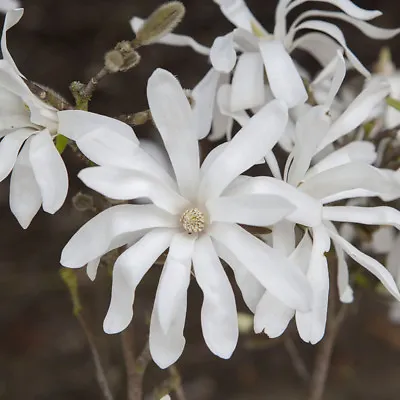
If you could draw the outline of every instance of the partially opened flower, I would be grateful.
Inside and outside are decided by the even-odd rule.
[[[304,196],[308,196],[320,204],[321,210],[321,218],[319,223],[292,215],[286,217],[287,221],[281,222],[276,225],[273,232],[274,246],[284,249],[291,260],[306,273],[313,290],[313,305],[311,311],[305,312],[292,310],[277,299],[267,290],[257,308],[255,316],[255,328],[258,333],[263,330],[271,337],[280,336],[295,314],[299,333],[303,340],[314,344],[323,338],[325,329],[329,287],[328,265],[326,255],[333,243],[337,258],[338,274],[337,281],[341,302],[351,302],[353,297],[345,255],[349,256],[377,277],[387,289],[399,301],[400,293],[389,271],[376,260],[359,250],[339,234],[333,222],[348,222],[371,225],[390,225],[400,230],[400,212],[392,207],[331,206],[330,203],[351,198],[376,196],[387,202],[400,197],[400,186],[396,184],[392,173],[371,166],[377,156],[372,142],[354,141],[329,154],[311,167],[312,158],[322,149],[352,131],[365,121],[373,107],[387,95],[389,89],[387,83],[381,82],[372,90],[368,89],[361,93],[341,116],[332,124],[328,115],[326,106],[315,106],[297,122],[295,136],[295,146],[286,163],[284,179],[287,183],[282,182],[279,188],[275,181],[268,182],[266,177],[258,183],[254,180],[237,187],[243,192],[255,194],[273,193],[282,195],[286,193],[297,206],[297,212],[301,211],[301,206]],[[335,95],[344,75],[344,61],[339,53],[337,60],[338,66],[332,87],[332,95]],[[295,249],[295,223],[307,228],[300,243]]]
[[[141,205],[128,204],[111,207],[92,219],[73,236],[62,252],[61,262],[65,267],[77,268],[89,264],[93,277],[101,256],[111,250],[127,244],[129,248],[121,254],[114,266],[111,302],[104,324],[104,331],[115,334],[126,328],[132,319],[132,307],[136,288],[145,274],[165,250],[169,249],[158,287],[151,319],[150,332],[150,347],[153,358],[160,367],[166,367],[178,359],[185,345],[184,330],[187,290],[192,272],[203,292],[204,298],[201,317],[203,335],[208,346],[218,357],[229,358],[238,340],[238,323],[234,294],[220,259],[225,260],[233,270],[238,285],[248,306],[254,310],[264,287],[291,308],[307,311],[309,306],[309,286],[304,276],[281,252],[270,247],[246,231],[239,224],[258,226],[272,225],[296,210],[289,198],[273,195],[244,195],[234,188],[238,182],[238,175],[253,165],[275,144],[284,130],[287,120],[287,107],[278,101],[273,101],[260,110],[231,142],[220,146],[210,153],[200,168],[198,144],[194,126],[194,117],[188,101],[178,81],[168,71],[157,69],[149,80],[147,90],[149,104],[153,119],[161,135],[172,164],[175,177],[171,177],[159,164],[142,150],[132,130],[126,125],[102,116],[78,111],[63,111],[59,113],[61,134],[77,139],[77,145],[85,155],[99,165],[80,172],[79,176],[87,186],[112,199],[128,200],[145,197],[153,203]],[[308,204],[307,211],[313,214],[312,204]]]
[[[41,206],[47,212],[52,214],[58,210],[64,202],[68,189],[68,178],[65,166],[52,140],[57,133],[57,110],[43,102],[30,91],[7,49],[6,36],[7,31],[19,21],[23,14],[23,9],[17,9],[8,12],[5,19],[1,41],[1,47],[3,58],[0,62],[0,134],[2,139],[0,143],[0,181],[4,180],[12,170],[10,189],[10,204],[11,210],[23,228],[27,228]]]

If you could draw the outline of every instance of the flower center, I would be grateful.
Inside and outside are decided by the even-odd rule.
[[[203,213],[199,209],[195,208],[192,208],[185,211],[181,216],[180,221],[183,227],[187,233],[191,234],[195,233],[199,233],[203,231],[205,226],[205,217]]]

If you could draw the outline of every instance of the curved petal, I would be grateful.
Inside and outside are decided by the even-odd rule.
[[[11,28],[17,24],[22,17],[24,12],[24,8],[19,8],[17,9],[11,10],[7,12],[4,23],[3,28],[1,42],[1,52],[4,60],[8,62],[14,69],[17,73],[19,75],[23,77],[16,65],[7,47],[7,31]]]
[[[387,256],[387,260],[386,264],[389,271],[393,276],[397,285],[400,287],[400,261],[399,263],[400,257],[400,234],[398,234],[392,246],[392,248]]]
[[[258,162],[266,153],[272,149],[283,133],[288,119],[287,107],[279,101],[275,100],[267,104],[256,114],[247,123],[224,148],[205,173],[202,178],[200,185],[199,192],[202,199],[211,199],[216,197],[240,174]]]
[[[329,277],[327,260],[325,254],[330,248],[330,238],[325,227],[322,225],[313,229],[313,242],[309,268],[307,272],[307,277],[311,285],[313,292],[313,303],[311,311],[304,313],[296,311],[296,324],[301,338],[306,342],[314,344],[320,341],[324,335],[326,323],[329,292]]]
[[[33,218],[40,208],[42,201],[40,190],[35,178],[31,164],[29,160],[29,155],[31,140],[31,138],[28,138],[19,155],[14,166],[11,176],[10,187],[10,209],[24,230],[29,226]]]
[[[264,77],[264,66],[263,61],[259,53],[251,52],[247,52],[239,56],[232,80],[231,103],[231,110],[234,112],[242,110],[249,109],[265,104]]]
[[[236,282],[242,294],[244,301],[249,309],[254,313],[259,302],[265,290],[265,289],[260,283],[236,257],[226,246],[214,240],[213,239],[213,244],[218,256],[222,259],[231,267],[234,272]]]
[[[162,37],[157,40],[158,43],[163,44],[175,46],[188,46],[198,53],[206,56],[210,54],[210,49],[207,47],[198,43],[192,38],[188,36],[170,33]],[[135,33],[140,29],[144,22],[144,20],[137,17],[133,17],[130,21],[130,25]]]
[[[245,229],[233,224],[215,223],[211,225],[209,233],[214,239],[227,247],[235,256],[248,270],[251,274],[255,276],[266,289],[291,308],[298,309],[305,311],[309,310],[311,295],[310,287],[305,277],[302,272],[278,251],[270,247],[244,230]]]
[[[60,154],[54,144],[51,136],[47,129],[32,137],[29,154],[29,158],[35,177],[37,183],[40,189],[44,211],[53,214],[61,208],[67,196],[68,190],[68,175],[66,167]]]
[[[130,170],[111,167],[90,167],[79,172],[78,177],[83,181],[85,185],[109,198],[121,200],[131,200],[143,197],[149,198],[155,204],[161,208],[175,214],[181,213],[189,203],[175,191],[152,176],[144,173]]]
[[[377,277],[390,293],[398,300],[400,300],[400,294],[395,282],[389,271],[381,264],[377,261],[371,257],[365,254],[360,251],[347,241],[339,235],[331,231],[329,233],[333,241],[337,242],[337,245],[341,247],[351,258],[365,268],[370,272]]]
[[[96,277],[97,273],[98,267],[99,266],[101,257],[98,257],[94,259],[87,263],[86,271],[88,276],[91,281],[94,281]]]
[[[279,250],[284,254],[288,256],[295,250],[295,240],[296,242],[295,233],[295,223],[285,220],[279,222],[273,226],[272,234],[273,248]]]
[[[195,125],[197,129],[197,135],[198,139],[202,139],[208,135],[210,131],[212,123],[216,100],[216,96],[218,85],[220,81],[220,73],[213,68],[212,67],[205,76],[196,86],[192,91],[191,94],[194,100],[193,110],[195,121]]]
[[[4,137],[0,143],[0,181],[4,180],[9,174],[14,166],[20,149],[27,138],[32,135],[35,131],[31,129],[19,129],[19,130],[9,133]]]
[[[213,43],[210,52],[210,60],[213,67],[219,72],[224,73],[228,73],[232,71],[235,65],[237,57],[233,39],[234,39],[232,31],[226,35],[216,38]]]
[[[239,334],[236,304],[234,294],[232,288],[213,246],[210,237],[206,235],[202,235],[198,239],[195,244],[193,255],[193,265],[196,279],[203,293],[204,297],[201,313],[201,319],[203,335],[207,345],[213,353],[220,357],[225,359],[230,358],[236,346]]]
[[[214,199],[206,203],[206,207],[208,212],[211,223],[215,221],[236,223],[255,226],[267,226],[272,225],[281,220],[295,210],[295,206],[287,199],[274,195],[252,195],[245,195],[225,196]]]
[[[234,112],[231,107],[232,93],[232,86],[229,84],[224,84],[219,87],[217,94],[217,103],[220,113],[233,119],[242,127],[247,124],[250,119],[249,115],[248,115],[247,111],[243,110],[239,110]],[[231,140],[231,138],[227,137],[228,140]]]
[[[19,0],[2,0],[0,6],[0,10],[5,13],[6,12],[17,8],[21,5],[20,4]]]
[[[139,142],[133,130],[129,125],[110,117],[86,111],[76,110],[66,110],[57,112],[59,123],[58,128],[58,132],[72,140],[77,140],[92,131],[101,130],[108,131],[110,136],[118,134],[124,137],[134,143],[138,144]]]
[[[255,333],[259,333],[263,331],[271,338],[279,337],[284,332],[295,313],[293,309],[287,306],[267,291],[266,291],[259,303],[256,310],[254,318],[254,329]]]
[[[111,247],[118,247],[130,242],[131,238],[130,234],[145,229],[160,227],[177,227],[178,223],[177,219],[153,205],[135,205],[125,204],[111,207],[97,215],[80,228],[69,241],[64,248],[61,255],[61,264],[66,267],[73,268],[77,268],[81,267],[109,251]]]
[[[347,164],[348,163],[360,161],[368,164],[372,164],[375,162],[377,155],[374,144],[366,141],[354,141],[332,152],[308,170],[305,176],[305,180],[306,180],[322,172],[338,166]]]
[[[307,100],[308,96],[302,80],[292,59],[280,41],[260,40],[259,47],[264,63],[269,84],[272,92],[276,99],[284,101],[289,109],[303,103]]]
[[[179,82],[170,72],[158,68],[149,79],[147,87],[147,95],[152,117],[156,126],[160,133],[174,169],[177,181],[182,195],[190,199],[194,197],[198,185],[199,163],[199,151],[196,133],[194,123],[194,116],[188,100]]]
[[[175,316],[176,311],[179,309],[180,303],[186,295],[190,280],[192,255],[196,238],[185,233],[178,233],[173,236],[170,246],[168,254],[160,279],[157,294],[157,298],[155,311],[158,312],[158,320],[164,333],[167,334],[170,329]]]
[[[113,274],[111,300],[110,304],[103,326],[105,333],[111,334],[118,333],[125,329],[129,324],[133,316],[133,312],[132,308],[134,300],[136,287],[157,259],[166,249],[169,245],[174,231],[170,229],[153,229],[135,244],[119,256],[114,265]]]
[[[372,81],[354,100],[344,112],[332,125],[329,131],[320,144],[319,149],[320,150],[353,130],[365,122],[366,122],[371,112],[390,92],[390,86],[385,79],[377,79]]]

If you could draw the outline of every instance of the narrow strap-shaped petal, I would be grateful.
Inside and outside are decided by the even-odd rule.
[[[261,284],[248,270],[226,246],[213,239],[213,244],[218,255],[222,259],[231,267],[234,272],[236,282],[242,294],[244,301],[249,309],[254,313],[259,302],[266,289]]]
[[[311,311],[304,313],[296,311],[296,324],[301,338],[306,342],[314,344],[321,340],[325,332],[329,292],[329,277],[327,260],[325,254],[330,249],[330,238],[325,227],[322,225],[313,229],[313,242],[310,260],[310,265],[307,273],[307,277],[311,285],[313,292],[313,305]]]
[[[319,151],[325,147],[359,126],[367,120],[371,112],[390,92],[390,86],[385,79],[377,79],[372,81],[353,101],[333,124],[319,147]]]
[[[293,0],[279,0],[275,12],[275,20],[274,37],[278,40],[279,40],[283,41],[286,35],[287,31],[287,23],[286,19],[288,7],[289,3]]]
[[[220,82],[220,73],[213,68],[211,68],[201,81],[194,88],[191,93],[194,100],[193,110],[197,132],[198,139],[202,139],[208,135],[210,131],[212,123],[216,100],[217,89]]]
[[[178,34],[170,33],[158,39],[158,43],[163,44],[175,46],[188,46],[198,53],[206,56],[209,55],[210,49],[207,47],[197,42],[192,38],[188,36]],[[140,29],[144,22],[143,18],[133,17],[130,22],[132,28],[135,33]]]
[[[29,158],[29,151],[31,140],[29,137],[18,156],[11,175],[10,188],[10,207],[11,211],[17,219],[21,226],[25,229],[29,226],[33,218],[39,210],[42,203],[42,199],[39,186],[36,181],[35,177]]]
[[[398,287],[400,287],[400,234],[398,234],[397,237],[393,243],[392,248],[388,254],[387,256],[387,260],[386,264],[388,269],[393,276]]]
[[[199,153],[194,116],[188,100],[179,82],[170,72],[158,68],[149,79],[147,87],[147,95],[150,108],[154,122],[161,135],[172,164],[180,190],[182,195],[191,199],[195,196],[195,192],[198,186],[199,164]]]
[[[306,180],[322,172],[341,165],[347,164],[347,163],[360,161],[368,164],[372,164],[375,162],[377,155],[374,144],[366,141],[354,141],[330,153],[307,171],[305,178]]]
[[[223,36],[217,37],[214,41],[211,48],[210,53],[210,60],[212,65],[218,72],[225,73],[230,73],[234,67],[236,62],[237,57],[235,48],[234,44],[234,40],[233,33],[231,32]]]
[[[254,329],[255,333],[259,333],[263,331],[271,338],[279,337],[286,329],[289,323],[295,314],[294,310],[283,303],[270,293],[271,292],[266,291],[259,303],[256,310],[254,318]]]
[[[272,248],[237,225],[221,223],[214,223],[210,228],[210,235],[216,240],[226,246],[249,271],[252,274],[259,280],[261,284],[275,296],[291,308],[298,309],[305,311],[309,310],[311,298],[310,286],[302,272],[291,262],[278,251]]]
[[[217,105],[220,113],[234,120],[242,127],[247,124],[250,119],[250,117],[247,112],[243,109],[235,111],[233,111],[232,106],[232,85],[228,84],[224,84],[219,87],[217,94]],[[227,137],[228,140],[232,139]]]
[[[264,77],[264,66],[262,58],[258,52],[246,52],[240,56],[233,74],[232,82],[231,101],[231,109],[233,112],[241,110],[250,109],[254,107],[260,106],[265,104]]]
[[[239,334],[236,305],[234,294],[232,288],[221,263],[215,251],[210,237],[206,235],[201,235],[196,242],[193,255],[193,263],[196,279],[203,293],[204,298],[201,313],[201,319],[203,335],[207,345],[213,353],[222,358],[230,358],[236,346]]]
[[[79,268],[108,252],[112,244],[121,246],[130,242],[132,233],[147,229],[159,227],[176,227],[178,222],[175,218],[153,205],[131,205],[125,204],[111,207],[97,215],[80,228],[69,241],[64,248],[61,255],[61,264],[70,268]]]
[[[264,63],[265,68],[271,90],[276,99],[284,101],[289,109],[305,102],[308,97],[304,84],[296,67],[292,59],[280,41],[260,40],[259,47]]]
[[[224,148],[203,176],[200,185],[199,193],[201,198],[205,200],[217,197],[229,184],[232,180],[258,162],[266,153],[272,149],[283,133],[288,119],[288,112],[286,106],[279,101],[275,100],[267,104],[256,114],[247,123]]]
[[[171,188],[152,176],[146,173],[113,167],[90,167],[79,172],[78,176],[85,184],[85,185],[109,198],[121,200],[131,200],[143,197],[149,198],[156,205],[172,213],[177,214],[183,211],[188,204],[188,202]]]
[[[272,234],[273,248],[282,251],[282,253],[288,256],[295,250],[295,224],[292,222],[286,220],[282,220],[273,226]]]
[[[346,206],[337,206],[329,207],[325,206],[323,209],[323,218],[331,221],[350,222],[371,225],[390,225],[400,230],[400,211],[396,210],[395,208],[383,206],[379,207],[368,207]]]
[[[93,281],[95,280],[97,273],[98,267],[100,263],[101,257],[98,257],[94,259],[87,263],[86,272],[90,280]]]
[[[174,231],[170,229],[154,229],[148,233],[135,244],[119,256],[114,265],[113,274],[111,300],[110,304],[103,326],[105,332],[111,334],[120,332],[128,326],[132,318],[133,314],[132,308],[134,300],[136,287],[157,259],[166,249],[170,244]]]
[[[388,270],[380,263],[376,260],[369,256],[363,253],[342,237],[334,232],[330,231],[330,235],[333,241],[337,242],[337,245],[341,247],[350,257],[378,278],[381,282],[392,295],[398,300],[400,300],[400,294],[395,282],[392,276]]]
[[[61,208],[66,198],[68,191],[68,174],[64,162],[54,144],[50,134],[46,129],[32,137],[30,147],[29,158],[35,177],[37,183],[40,189],[44,211],[53,214]]]
[[[23,144],[25,140],[35,132],[33,129],[26,128],[24,129],[20,129],[14,132],[9,133],[4,137],[0,143],[0,181],[4,180],[8,176],[15,164],[19,151]]]
[[[196,237],[183,233],[177,233],[172,239],[169,249],[168,255],[160,278],[157,294],[157,306],[155,310],[158,314],[158,319],[164,334],[167,334],[174,319],[176,310],[179,309],[179,304],[186,295],[190,280],[192,256]]]
[[[296,208],[288,199],[274,195],[251,194],[247,195],[224,196],[211,200],[205,204],[210,218],[210,222],[218,221],[236,223],[255,226],[268,226],[276,223],[293,212]]]
[[[19,0],[2,0],[0,6],[0,10],[4,13],[8,12],[7,11],[15,9],[19,7],[20,5],[20,4]]]

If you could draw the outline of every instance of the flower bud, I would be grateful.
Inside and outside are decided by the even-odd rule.
[[[173,31],[183,18],[185,13],[185,7],[180,1],[172,1],[162,5],[154,11],[144,23],[136,34],[136,38],[132,41],[135,48],[153,43],[167,34]]]
[[[114,49],[110,51],[105,54],[105,67],[109,73],[124,72],[136,66],[140,61],[140,55],[132,47],[130,41],[122,41],[117,44]]]

